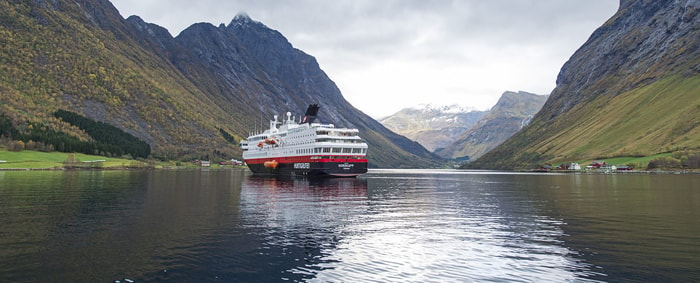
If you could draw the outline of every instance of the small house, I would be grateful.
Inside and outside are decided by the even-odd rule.
[[[562,163],[556,168],[559,170],[581,170],[581,168],[580,164],[576,163]]]
[[[631,166],[621,166],[617,167],[617,170],[620,171],[632,171],[633,169],[633,167]]]
[[[604,161],[593,161],[589,166],[594,169],[601,169],[601,167],[606,167],[607,165],[608,164]]]

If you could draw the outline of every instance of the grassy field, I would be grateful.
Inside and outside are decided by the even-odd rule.
[[[0,148],[0,169],[24,168],[29,169],[55,169],[64,167],[64,163],[69,157],[70,153],[52,152],[47,152],[31,151],[25,150],[17,152],[8,151],[4,148]],[[134,160],[115,158],[110,158],[102,156],[97,156],[74,153],[73,156],[80,161],[81,165],[87,167],[115,168],[122,167],[147,167],[146,163]]]
[[[71,155],[80,161],[74,166],[84,168],[107,169],[138,168],[200,168],[199,165],[189,162],[163,161],[150,164],[146,162],[136,160],[119,158],[111,158],[102,156],[90,155],[75,153],[49,152],[44,152],[25,150],[17,152],[7,151],[5,147],[0,146],[0,170],[21,169],[61,169],[65,167],[64,163]],[[221,166],[212,161],[211,168],[230,168],[232,165]]]
[[[586,160],[577,162],[583,167],[589,164],[593,161],[605,161],[607,164],[619,166],[627,165],[631,166],[635,169],[642,170],[646,168],[650,161],[656,158],[663,157],[671,157],[672,153],[663,153],[650,156],[638,157],[623,157],[605,158],[593,160]]]

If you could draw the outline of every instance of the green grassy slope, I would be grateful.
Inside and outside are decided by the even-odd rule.
[[[540,165],[576,160],[588,160],[627,156],[647,156],[687,149],[700,149],[700,89],[700,74],[691,77],[673,76],[659,80],[649,85],[632,90],[613,97],[609,96],[600,96],[589,103],[578,105],[561,118],[545,122],[538,120],[534,121],[529,128],[510,139],[497,151],[486,154],[475,165],[487,168],[501,168],[518,169],[533,168]]]
[[[103,156],[99,156],[82,154],[72,154],[57,152],[44,152],[23,150],[18,152],[10,151],[0,148],[0,170],[5,169],[14,169],[18,168],[25,169],[49,169],[62,168],[65,162],[70,155],[79,160],[84,167],[97,166],[100,168],[125,167],[146,167],[146,163],[138,161],[118,158],[108,158]]]

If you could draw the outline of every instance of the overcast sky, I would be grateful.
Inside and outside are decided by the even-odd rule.
[[[374,118],[390,115],[403,108],[424,104],[443,105],[458,104],[484,110],[493,106],[504,91],[526,91],[539,94],[549,94],[555,86],[556,77],[562,65],[587,40],[591,33],[615,13],[619,4],[617,0],[335,0],[127,0],[111,0],[123,16],[138,15],[145,21],[166,27],[174,37],[193,23],[228,24],[236,14],[243,13],[273,29],[280,31],[293,46],[316,58],[324,71],[339,87],[344,97],[353,105]]]

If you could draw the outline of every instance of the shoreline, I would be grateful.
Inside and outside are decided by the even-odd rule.
[[[62,167],[31,168],[29,167],[25,168],[21,167],[7,168],[0,168],[0,171],[112,171],[135,170],[174,170],[197,169],[216,170],[235,169],[239,168],[244,169],[248,168],[245,166],[229,166],[225,167],[219,166],[206,167],[192,166],[140,166],[133,167],[127,166],[111,166],[109,167],[69,167],[71,168]]]
[[[613,170],[609,171],[605,170],[546,170],[534,169],[532,170],[518,170],[517,172],[549,173],[581,174],[642,174],[667,174],[671,175],[694,174],[700,174],[700,170],[696,169],[674,170],[665,169],[653,170]]]
[[[99,168],[93,167],[79,167],[67,168],[63,167],[43,168],[0,168],[0,172],[7,171],[102,171],[155,170],[189,170],[196,169],[215,170],[238,169],[247,169],[247,166],[208,167],[182,166],[146,167],[113,166],[115,167],[103,167]],[[492,170],[494,171],[503,172],[526,173],[553,173],[589,175],[609,175],[622,174],[655,175],[683,175],[700,174],[700,170],[696,169],[676,170],[643,170],[621,171],[591,170],[546,170],[534,169],[532,170]],[[395,168],[383,168],[386,169],[397,169]]]

